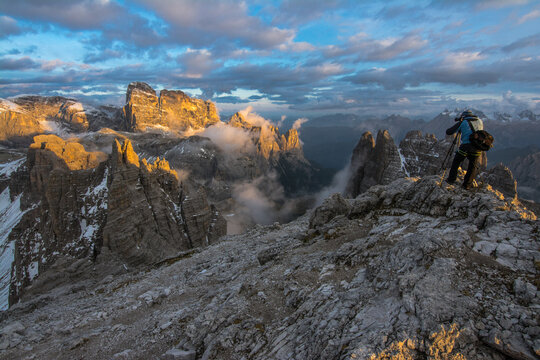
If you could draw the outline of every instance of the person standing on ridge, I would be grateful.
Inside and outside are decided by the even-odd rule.
[[[461,145],[457,151],[452,163],[446,183],[452,184],[456,181],[458,169],[463,161],[467,158],[469,162],[462,187],[467,190],[471,188],[474,180],[478,172],[480,164],[480,157],[482,152],[473,146],[470,142],[469,138],[472,133],[476,131],[483,130],[483,121],[475,115],[469,110],[467,110],[462,113],[460,117],[455,119],[456,124],[446,130],[446,135],[451,135],[457,132],[461,134]]]

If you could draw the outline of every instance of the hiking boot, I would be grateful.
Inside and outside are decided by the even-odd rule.
[[[462,187],[463,189],[468,190],[469,190],[473,188],[473,185],[471,184],[463,184]]]

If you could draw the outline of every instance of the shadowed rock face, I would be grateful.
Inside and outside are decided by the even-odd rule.
[[[104,247],[119,256],[131,265],[135,265],[152,263],[174,255],[179,251],[206,245],[216,241],[218,237],[226,233],[226,226],[223,219],[216,210],[208,204],[204,193],[197,192],[189,194],[179,186],[177,172],[170,169],[167,161],[158,159],[154,164],[148,164],[144,158],[141,162],[133,150],[130,141],[126,140],[122,146],[117,140],[113,145],[113,152],[111,156],[112,180],[109,187],[108,214],[107,223],[103,229]]]
[[[366,132],[362,137],[353,151],[353,155],[351,159],[351,177],[347,185],[346,193],[354,197],[376,184],[387,184],[398,178],[405,176],[401,158],[398,149],[388,131],[378,131],[376,143],[370,132]]]
[[[520,193],[522,193],[525,198],[531,199],[537,202],[540,202],[540,191],[538,188],[538,184],[540,184],[540,152],[536,152],[523,157],[518,158],[508,165],[509,167],[515,175],[515,177],[520,180],[518,185]]]
[[[162,90],[159,97],[156,94],[155,90],[145,83],[139,82],[134,82],[129,84],[126,95],[126,104],[123,109],[123,116],[125,123],[125,128],[129,131],[134,131],[139,132],[144,131],[148,128],[157,128],[164,127],[172,131],[184,131],[190,129],[200,129],[219,122],[219,118],[216,107],[212,102],[191,98],[181,91],[176,91]]]
[[[451,145],[452,140],[448,140],[438,141],[434,135],[430,134],[422,135],[421,131],[410,131],[399,144],[399,149],[404,161],[404,167],[408,176],[421,176],[437,174],[441,170],[442,162],[448,151]],[[451,153],[446,161],[452,161],[454,153]]]
[[[9,190],[12,198],[20,198],[20,209],[24,214],[19,223],[9,232],[9,239],[14,242],[14,261],[11,276],[10,304],[15,302],[23,292],[24,287],[29,285],[39,273],[45,271],[55,262],[62,257],[74,259],[92,257],[101,245],[99,228],[106,218],[106,183],[107,169],[106,165],[107,155],[100,152],[88,152],[78,143],[65,141],[54,135],[41,135],[34,137],[34,142],[29,148],[26,162],[11,179]]]
[[[179,183],[176,171],[171,170],[167,161],[158,159],[153,163],[139,159],[128,139],[121,144],[115,140],[111,156],[99,152],[87,152],[81,144],[63,140],[53,135],[41,135],[34,138],[34,143],[30,146],[26,163],[12,177],[8,191],[12,201],[20,201],[21,219],[9,234],[8,243],[14,243],[14,257],[11,275],[10,303],[16,302],[37,275],[49,269],[55,264],[61,272],[79,259],[88,259],[100,262],[114,257],[131,266],[154,263],[177,254],[181,251],[210,244],[226,233],[226,222],[213,205],[207,203],[205,192],[188,189]],[[51,280],[51,287],[56,282]]]

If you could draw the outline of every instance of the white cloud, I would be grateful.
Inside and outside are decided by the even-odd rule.
[[[220,122],[207,128],[198,134],[210,138],[218,147],[227,153],[230,154],[242,152],[254,152],[255,148],[250,133],[242,129],[230,126],[224,123]]]
[[[518,24],[522,24],[528,21],[536,19],[536,18],[540,17],[540,10],[538,9],[536,9],[523,16],[518,20]]]
[[[442,66],[446,66],[454,68],[462,68],[466,67],[470,63],[476,61],[482,60],[486,58],[486,56],[477,51],[478,52],[466,52],[455,52],[447,54],[441,64]]]
[[[307,118],[299,118],[293,123],[292,128],[297,130],[300,129],[303,124],[309,121]]]
[[[213,0],[204,1],[188,0],[137,0],[149,9],[155,12],[170,25],[169,37],[188,43],[198,45],[207,45],[218,43],[223,46],[223,40],[227,40],[231,48],[236,48],[235,43],[239,42],[252,48],[269,49],[291,42],[295,35],[295,31],[288,29],[283,29],[265,24],[260,18],[249,15],[247,3],[230,0],[217,1]]]

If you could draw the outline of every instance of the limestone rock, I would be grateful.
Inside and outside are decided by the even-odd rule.
[[[482,174],[481,178],[495,189],[501,191],[504,195],[510,199],[517,199],[517,182],[509,168],[505,166],[501,163],[500,163],[495,166],[483,174]]]
[[[374,142],[371,133],[368,132],[364,134],[353,151],[353,155],[351,159],[351,177],[347,186],[347,192],[350,196],[355,197],[370,187],[376,184],[387,184],[400,177],[405,176],[404,168],[399,151],[388,131],[384,130],[378,132],[376,141]]]
[[[370,132],[365,132],[360,139],[353,151],[350,166],[351,177],[349,179],[345,193],[354,196],[363,192],[376,183],[369,183],[369,174],[365,174],[365,169],[371,157],[372,152],[375,147],[375,140]]]
[[[0,141],[4,142],[8,141],[12,143],[28,142],[31,137],[36,134],[41,133],[43,130],[38,119],[37,119],[19,105],[8,100],[0,99]]]
[[[38,135],[28,150],[26,163],[13,174],[7,191],[15,207],[20,207],[21,217],[6,234],[8,245],[13,246],[13,258],[5,260],[7,265],[13,262],[13,271],[7,273],[10,303],[14,303],[26,293],[36,293],[69,281],[71,275],[67,269],[74,266],[73,275],[93,261],[106,261],[112,256],[132,266],[151,264],[176,255],[181,251],[216,242],[218,238],[226,233],[226,222],[214,206],[209,204],[204,193],[193,191],[180,183],[177,172],[171,169],[168,162],[158,158],[152,163],[138,157],[129,140],[113,142],[112,151],[110,157],[100,152],[87,152],[80,143],[64,140],[54,135]],[[2,280],[2,293],[6,290]]]
[[[277,127],[270,124],[253,124],[248,121],[242,113],[235,113],[229,120],[228,125],[246,130],[251,136],[257,149],[257,153],[266,159],[275,158],[277,159],[282,152],[291,152],[299,149],[298,155],[303,157],[303,153],[301,151],[301,144],[299,139],[297,129],[289,129],[286,134],[280,135],[279,129]]]
[[[453,186],[440,187],[436,175],[421,179],[403,178],[389,184],[374,186],[353,200],[335,196],[313,212],[338,214],[333,218],[312,223],[317,229],[310,228],[309,214],[287,224],[253,227],[243,234],[225,237],[222,241],[179,254],[146,271],[117,273],[97,281],[86,278],[73,279],[71,284],[51,289],[37,298],[24,298],[0,317],[0,330],[18,321],[25,326],[24,335],[14,332],[0,339],[3,359],[34,357],[42,359],[105,358],[122,357],[138,358],[265,359],[472,359],[478,360],[536,359],[538,350],[538,309],[540,302],[533,285],[538,277],[538,220],[523,215],[527,212],[489,187],[480,187],[472,192]],[[50,351],[62,347],[61,353]]]
[[[154,164],[148,164],[146,160],[140,161],[128,139],[121,145],[116,140],[111,157],[112,179],[109,188],[109,195],[107,221],[103,229],[104,247],[120,257],[129,264],[136,265],[153,263],[193,247],[206,245],[226,232],[223,219],[217,210],[207,204],[204,194],[190,194],[180,187],[176,170],[171,170],[167,161],[157,159]]]
[[[282,135],[281,141],[282,143],[281,148],[285,151],[291,151],[297,149],[301,149],[301,143],[299,138],[297,129],[289,129],[285,135]]]
[[[21,197],[22,220],[9,232],[9,238],[14,244],[14,256],[10,297],[10,302],[15,302],[24,292],[24,287],[28,286],[38,275],[48,269],[63,256],[76,259],[94,256],[100,245],[100,237],[99,228],[106,216],[103,211],[106,206],[106,170],[105,161],[108,156],[100,152],[87,152],[81,144],[64,140],[54,135],[39,135],[34,138],[34,142],[29,148],[25,166],[20,169],[17,176],[12,176],[10,186],[12,193]]]
[[[195,360],[196,358],[196,352],[192,350],[187,351],[174,348],[169,350],[165,353],[165,354],[163,358],[165,360]]]
[[[407,175],[413,177],[420,176],[433,175],[439,173],[442,165],[442,162],[451,145],[451,141],[438,141],[434,135],[430,134],[422,135],[421,131],[410,131],[400,143],[399,148],[400,153],[403,157],[404,166]],[[453,159],[453,154],[450,155]]]
[[[77,132],[80,132],[88,130],[89,124],[87,116],[81,103],[70,100],[68,100],[60,106],[57,116],[59,118],[65,123],[68,124],[71,129]]]
[[[348,215],[351,208],[350,204],[338,193],[332,195],[324,201],[322,205],[314,210],[310,218],[310,227],[315,228],[326,224],[332,219],[339,215]]]
[[[387,184],[401,177],[422,177],[437,174],[442,174],[443,161],[446,157],[445,167],[450,167],[455,151],[449,152],[452,146],[453,137],[448,137],[444,140],[440,141],[430,134],[423,136],[420,131],[410,131],[401,142],[398,149],[387,131],[379,131],[376,144],[370,132],[364,133],[353,152],[350,165],[350,176],[344,193],[352,198],[364,192],[372,186],[380,184]],[[512,173],[502,165],[494,168],[476,179],[499,190],[512,198],[517,198],[517,194]],[[480,170],[485,169],[487,162],[487,157],[484,151],[480,163]],[[466,160],[460,168],[466,169],[468,165]]]
[[[126,130],[139,132],[154,128],[164,128],[171,131],[184,131],[190,129],[200,129],[219,122],[219,118],[216,107],[212,102],[191,98],[181,91],[176,91],[162,90],[159,97],[156,94],[155,90],[145,83],[141,82],[133,82],[128,85],[126,96],[126,104],[123,109],[123,114]]]
[[[22,96],[10,100],[0,99],[0,141],[6,142],[13,145],[29,145],[34,135],[46,133],[65,132],[74,132],[79,133],[91,130],[96,131],[103,127],[118,128],[120,116],[118,109],[112,106],[101,106],[97,108],[83,104],[73,99],[61,97]]]

